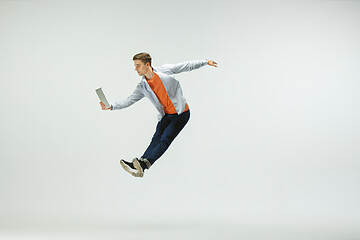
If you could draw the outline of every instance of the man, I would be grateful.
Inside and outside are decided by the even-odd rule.
[[[157,125],[155,133],[150,144],[141,158],[134,158],[132,162],[128,162],[124,160],[120,160],[121,166],[129,173],[136,177],[143,177],[145,169],[149,169],[157,159],[159,159],[168,148],[171,143],[187,123],[190,117],[190,112],[189,107],[183,95],[180,83],[174,78],[174,74],[194,70],[206,65],[217,67],[217,62],[205,60],[197,61],[191,61],[178,64],[167,64],[157,68],[151,67],[151,56],[147,53],[140,53],[133,56],[134,65],[138,75],[142,77],[133,93],[126,99],[116,102],[107,109],[104,103],[100,102],[102,110],[119,110],[130,106],[144,97],[148,97],[160,114],[160,120]]]

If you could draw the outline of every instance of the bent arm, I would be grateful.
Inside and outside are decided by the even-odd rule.
[[[189,61],[176,64],[166,64],[158,68],[160,71],[169,74],[177,74],[183,72],[191,71],[197,69],[206,65],[208,65],[208,60],[199,60],[195,61]]]
[[[119,110],[130,106],[144,97],[144,95],[141,90],[141,83],[139,83],[133,93],[127,98],[123,100],[115,102],[112,106],[111,110]]]

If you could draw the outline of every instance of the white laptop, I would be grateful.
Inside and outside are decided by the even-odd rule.
[[[96,92],[101,102],[103,102],[105,104],[106,108],[110,108],[110,105],[105,96],[101,88],[98,88],[97,90],[96,88]]]

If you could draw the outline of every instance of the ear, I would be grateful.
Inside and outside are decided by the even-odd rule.
[[[150,67],[150,63],[148,61],[146,64],[147,67]]]

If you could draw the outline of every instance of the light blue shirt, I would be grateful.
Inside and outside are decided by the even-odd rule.
[[[190,71],[197,69],[208,64],[208,60],[200,60],[196,61],[190,61],[177,64],[166,64],[162,66],[153,68],[153,72],[157,73],[165,87],[166,91],[176,110],[178,114],[183,113],[187,102],[183,95],[181,86],[178,80],[175,79],[174,74]],[[123,100],[115,102],[112,110],[117,110],[125,108],[130,106],[144,97],[147,97],[159,112],[159,119],[161,119],[165,114],[162,106],[155,94],[147,82],[145,76],[142,76],[141,80],[132,94],[127,98]]]

